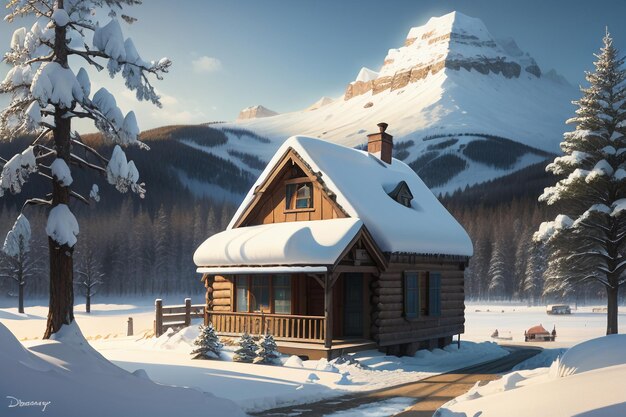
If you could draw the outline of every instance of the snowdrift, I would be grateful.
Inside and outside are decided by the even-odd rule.
[[[112,364],[92,348],[84,338],[76,323],[67,327],[53,340],[45,342],[26,350],[6,327],[0,323],[0,368],[3,376],[0,380],[0,397],[8,399],[9,415],[22,416],[42,416],[84,417],[136,416],[143,415],[170,417],[174,415],[239,416],[245,415],[233,402],[191,389],[166,386],[153,383],[143,372],[130,373]]]
[[[587,341],[579,344],[566,351],[559,363],[558,368],[558,375],[562,377],[566,376],[617,365],[626,365],[626,334],[616,334]]]

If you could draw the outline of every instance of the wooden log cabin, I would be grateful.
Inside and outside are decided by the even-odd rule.
[[[389,354],[413,354],[417,349],[441,347],[451,343],[453,336],[464,332],[464,270],[473,251],[468,234],[447,211],[411,168],[392,157],[393,137],[386,132],[386,124],[380,123],[379,132],[368,135],[368,151],[362,151],[307,137],[291,137],[282,145],[247,195],[225,231],[212,236],[197,249],[194,259],[206,287],[206,322],[212,322],[219,334],[236,336],[245,331],[253,334],[272,333],[283,353],[328,359],[356,350],[376,348]]]

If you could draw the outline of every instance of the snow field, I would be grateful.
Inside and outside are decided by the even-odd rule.
[[[598,338],[576,345],[550,364],[548,360],[550,354],[544,355],[545,367],[528,370],[518,370],[504,375],[501,379],[493,381],[483,386],[476,385],[465,394],[443,405],[435,414],[439,417],[479,416],[483,417],[502,416],[513,417],[540,416],[563,417],[577,416],[594,417],[616,417],[626,415],[626,392],[623,388],[623,382],[626,378],[626,356],[623,349],[626,344],[626,335],[612,335]],[[535,358],[530,359],[534,365],[539,364]]]

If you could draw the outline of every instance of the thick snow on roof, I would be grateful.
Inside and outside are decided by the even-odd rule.
[[[263,182],[287,150],[292,147],[310,166],[313,170],[322,174],[321,178],[329,189],[336,194],[336,201],[351,217],[361,219],[382,251],[389,252],[407,252],[411,253],[471,256],[473,252],[471,240],[464,229],[442,205],[414,171],[403,162],[393,159],[391,164],[387,164],[365,151],[360,151],[318,139],[300,136],[294,136],[284,142],[251,189],[228,226],[230,230],[254,197],[254,189]],[[410,209],[390,198],[386,190],[392,190],[400,181],[405,181],[414,196]],[[328,231],[333,234],[338,232]]]
[[[222,266],[253,265],[323,265],[334,264],[351,240],[356,236],[363,224],[359,219],[353,218],[327,220],[280,223],[230,229],[212,236],[199,246],[194,255],[194,263],[199,266],[217,265]]]

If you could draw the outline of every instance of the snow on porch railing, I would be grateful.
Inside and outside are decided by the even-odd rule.
[[[191,298],[186,298],[184,305],[163,306],[161,299],[155,299],[155,311],[154,332],[156,337],[160,336],[169,328],[179,328],[191,325],[191,319],[196,318],[203,318],[204,316],[205,305],[191,305]]]
[[[272,334],[276,340],[289,341],[297,341],[317,343],[323,343],[325,335],[325,318],[322,316],[308,316],[254,313],[210,311],[207,314],[209,320],[220,335],[232,336],[236,336],[245,332],[262,335],[268,332]]]

